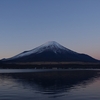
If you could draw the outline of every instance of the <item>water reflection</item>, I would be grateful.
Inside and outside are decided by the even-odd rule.
[[[52,95],[53,94],[61,94],[65,92],[69,92],[70,90],[75,88],[77,86],[83,86],[85,88],[89,83],[93,82],[95,78],[99,77],[98,73],[97,71],[89,70],[91,71],[85,70],[86,71],[82,70],[79,70],[75,71],[56,71],[50,72],[52,71],[48,72],[37,72],[31,73],[33,72],[23,73],[4,73],[0,74],[0,81],[6,80],[6,83],[8,79],[9,80],[13,83],[10,84],[12,84],[16,83],[17,84],[16,86],[24,89],[24,90],[28,89],[32,91],[32,90],[36,92],[37,93]]]

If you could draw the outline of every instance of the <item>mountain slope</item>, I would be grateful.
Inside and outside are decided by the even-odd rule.
[[[68,49],[65,47],[54,41],[49,41],[51,42],[48,42],[38,47],[37,47],[34,49],[27,51],[25,51],[15,56],[8,59],[3,60],[9,62],[64,62],[62,61],[66,62],[70,62],[72,61],[74,62],[78,61],[83,62],[95,62],[99,61],[85,54],[81,54],[73,51],[69,49]]]

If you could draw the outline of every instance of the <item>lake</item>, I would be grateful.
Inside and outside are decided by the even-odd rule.
[[[54,69],[47,70],[23,69],[0,69],[0,100],[100,100],[100,70],[88,70],[90,69],[84,70],[78,70],[80,69],[74,70],[69,69],[65,70],[60,70]]]

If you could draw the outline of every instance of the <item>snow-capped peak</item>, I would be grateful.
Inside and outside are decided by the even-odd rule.
[[[61,45],[54,41],[49,41],[44,44],[42,45],[45,46],[56,45]]]
[[[41,53],[46,50],[51,50],[55,53],[58,54],[56,53],[61,53],[63,50],[63,52],[66,51],[72,53],[77,53],[70,50],[65,47],[54,41],[49,41],[43,44],[38,47],[37,47],[34,49],[27,51],[21,53],[13,57],[8,59],[9,60],[10,60],[22,57],[27,56],[33,54],[37,54]]]
[[[40,46],[41,47],[50,47],[48,48],[52,47],[51,48],[53,47],[62,49],[66,48],[64,47],[58,43],[54,41],[49,41]]]

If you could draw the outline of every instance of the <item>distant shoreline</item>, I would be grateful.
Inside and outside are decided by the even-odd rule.
[[[33,73],[37,72],[35,73],[40,72],[66,72],[64,71],[68,72],[77,71],[77,72],[81,71],[100,71],[100,69],[0,69],[0,74],[4,73],[2,74],[7,73],[11,73],[9,74],[14,73],[30,73],[33,72],[31,73],[35,72]],[[79,73],[77,73],[77,74],[78,74]]]
[[[52,68],[59,69],[78,69],[76,68],[81,69],[100,69],[100,63],[96,63],[82,62],[36,62],[28,63],[30,62],[22,63],[16,63],[12,62],[14,63],[4,63],[0,64],[0,68],[5,69],[17,69],[15,68],[22,69],[26,69],[30,68],[31,69],[54,69]]]

